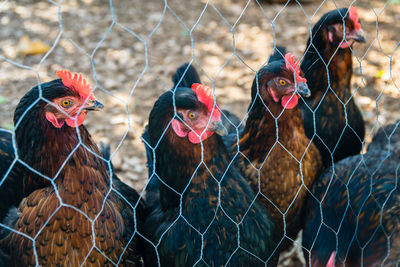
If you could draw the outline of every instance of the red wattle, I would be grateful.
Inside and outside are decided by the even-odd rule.
[[[53,113],[49,112],[48,111],[45,115],[46,119],[50,122],[51,122],[53,126],[57,128],[61,128],[63,126],[64,122],[59,122],[57,118]]]
[[[294,95],[287,95],[282,97],[281,100],[281,105],[287,109],[292,109],[297,106],[299,97],[301,97],[300,96],[296,94]]]
[[[87,112],[81,112],[78,116],[76,120],[78,126],[79,126],[83,123],[85,119],[87,114],[85,113]],[[68,126],[72,127],[76,127],[75,118],[67,118],[65,121]]]
[[[200,141],[204,141],[205,140],[209,137],[213,135],[214,132],[212,131],[208,131],[204,133],[201,136],[201,140],[200,140],[199,135],[202,133],[199,133],[197,134],[191,131],[190,133],[189,131],[188,137],[190,142],[195,144],[200,143]]]

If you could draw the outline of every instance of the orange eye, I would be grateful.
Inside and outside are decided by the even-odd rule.
[[[72,103],[73,102],[69,99],[65,99],[61,101],[61,106],[64,107],[69,107]]]
[[[279,80],[280,85],[286,85],[286,81],[284,80]]]
[[[339,31],[342,31],[342,33],[344,29],[343,25],[339,25],[338,29],[339,27]]]
[[[193,112],[189,112],[188,114],[188,118],[191,119],[192,119],[196,118],[196,114]]]

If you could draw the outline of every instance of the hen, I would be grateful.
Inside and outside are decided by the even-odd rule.
[[[111,181],[107,171],[107,165],[98,155],[102,155],[87,130],[82,124],[89,110],[100,110],[103,106],[95,98],[90,87],[82,76],[65,71],[60,71],[56,74],[61,78],[32,88],[19,102],[14,114],[16,146],[21,160],[39,172],[43,177],[38,175],[22,177],[24,184],[36,184],[38,188],[29,194],[19,205],[14,224],[10,226],[17,232],[11,231],[0,243],[1,247],[10,257],[14,266],[62,266],[111,266],[113,262],[133,266],[140,261],[136,251],[135,233],[138,220],[134,215],[134,210],[111,187]]]
[[[366,154],[358,155],[347,158],[335,163],[334,170],[327,169],[315,185],[313,189],[313,197],[309,198],[306,208],[307,214],[306,226],[303,235],[303,243],[305,256],[313,267],[325,266],[330,257],[334,258],[336,266],[395,266],[399,264],[400,254],[400,200],[399,171],[400,165],[399,154],[390,154],[383,145],[380,151],[374,141],[381,143],[381,133],[386,129],[381,129],[370,146],[371,147]],[[396,128],[389,126],[398,138],[400,131],[394,132]]]
[[[304,126],[307,135],[317,145],[322,157],[324,167],[329,167],[332,163],[349,156],[359,154],[364,140],[365,128],[362,116],[355,102],[351,91],[352,65],[352,52],[351,48],[354,42],[366,42],[363,34],[356,7],[351,7],[350,9],[344,8],[331,11],[322,16],[312,29],[312,39],[309,39],[301,67],[311,91],[311,97],[299,105],[302,111]]]
[[[203,85],[193,84],[192,89],[179,87],[160,96],[150,113],[148,130],[149,138],[149,145],[155,149],[155,158],[154,163],[156,175],[160,177],[159,188],[159,199],[145,223],[145,236],[153,243],[148,245],[144,258],[146,266],[193,266],[197,264],[211,266],[242,266],[246,265],[259,266],[276,266],[278,260],[276,227],[264,207],[256,202],[254,193],[236,168],[230,165],[229,155],[218,132],[224,128],[221,122],[221,113],[214,105],[214,99],[211,90]],[[148,192],[154,189],[147,187]]]
[[[301,96],[308,97],[310,93],[308,89],[306,81],[302,76],[299,65],[289,53],[285,54],[285,49],[280,47],[270,58],[268,64],[258,71],[252,85],[251,92],[252,101],[249,107],[248,116],[245,128],[240,134],[238,143],[236,134],[230,135],[224,140],[234,157],[234,163],[241,171],[255,192],[259,192],[259,196],[267,207],[279,228],[281,236],[288,236],[283,245],[283,249],[287,248],[291,240],[295,239],[297,234],[302,227],[302,210],[304,201],[307,195],[307,188],[311,188],[312,183],[319,175],[322,165],[318,150],[306,136],[303,127],[300,111],[297,107],[298,100]]]
[[[159,186],[157,178],[152,178],[154,174],[153,169],[154,162],[152,158],[153,156],[153,152],[149,145],[148,127],[147,126],[142,136],[145,145],[146,151],[148,172],[148,176],[150,179],[147,186],[150,190],[147,191],[146,200],[147,205],[151,209],[152,206],[159,201]],[[184,63],[178,68],[172,77],[173,84],[173,88],[183,87],[191,88],[192,84],[200,83],[200,77],[197,71],[192,65],[188,63]],[[221,117],[222,123],[228,133],[236,133],[236,127],[239,131],[243,129],[243,125],[240,122],[239,118],[228,110],[222,110]]]

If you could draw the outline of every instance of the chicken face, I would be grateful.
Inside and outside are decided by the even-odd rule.
[[[99,110],[103,108],[103,105],[98,101],[97,101],[92,92],[92,88],[87,83],[85,79],[79,74],[72,75],[69,71],[60,71],[56,73],[62,80],[63,85],[66,87],[66,96],[59,97],[54,99],[44,107],[45,112],[44,113],[47,120],[52,123],[53,127],[60,128],[66,123],[70,127],[76,127],[81,125],[85,119],[88,111],[95,110]]]
[[[339,48],[347,48],[352,45],[356,42],[360,42],[364,43],[366,41],[363,30],[362,30],[358,15],[358,11],[355,7],[351,7],[348,12],[346,19],[345,17],[345,22],[343,25],[343,21],[338,22],[328,26],[328,39],[330,43],[337,44],[341,43]]]
[[[217,107],[214,108],[214,100],[211,89],[201,84],[193,84],[192,89],[196,95],[198,101],[195,107],[185,109],[177,107],[177,118],[173,119],[172,123],[172,127],[176,135],[182,138],[188,138],[191,143],[199,143],[203,141],[214,134],[214,132],[220,135],[226,135],[226,130],[221,121],[221,114]]]
[[[306,97],[310,97],[310,90],[309,90],[306,82],[297,83],[297,84],[285,77],[277,77],[267,82],[267,88],[269,94],[272,98],[275,103],[280,103],[284,108],[288,109],[292,109],[297,106],[300,95]]]
[[[174,119],[172,122],[172,127],[174,131],[178,136],[183,138],[187,136],[190,142],[195,143],[200,143],[200,141],[203,141],[214,134],[214,132],[221,135],[226,135],[226,131],[221,121],[221,116],[217,117],[212,117],[209,113],[202,110],[186,110],[178,109],[177,112],[179,119]]]
[[[86,117],[88,111],[95,110],[99,110],[103,108],[103,104],[95,99],[91,99],[87,101],[84,99],[72,96],[67,96],[65,97],[57,98],[52,101],[51,104],[47,104],[45,107],[46,110],[45,115],[46,119],[53,124],[53,126],[57,128],[61,128],[65,123],[70,127],[74,127],[79,126],[83,123]]]
[[[284,58],[284,64],[280,63],[280,70],[276,73],[274,77],[269,77],[269,79],[266,83],[267,92],[274,102],[278,104],[287,109],[292,109],[297,106],[300,95],[306,97],[310,97],[311,93],[308,87],[306,79],[304,78],[299,65],[299,60],[295,61],[293,56],[289,53],[287,53]]]

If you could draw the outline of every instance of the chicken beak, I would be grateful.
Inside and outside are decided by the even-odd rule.
[[[98,111],[104,108],[104,105],[100,102],[97,100],[89,100],[86,105],[84,109],[84,110],[91,111]]]
[[[366,42],[365,35],[364,36],[364,32],[361,28],[360,30],[355,30],[350,33],[346,36],[346,39],[351,39],[357,42],[364,43]]]
[[[298,83],[296,87],[297,91],[296,89],[297,94],[299,94],[304,97],[310,97],[311,95],[311,91],[310,91],[306,82],[300,82],[302,83]]]
[[[223,121],[214,121],[213,124],[212,129],[213,127],[214,132],[221,136],[225,136],[229,133],[228,132],[226,128],[222,122]]]

